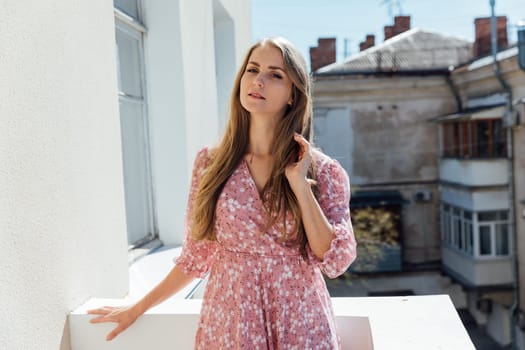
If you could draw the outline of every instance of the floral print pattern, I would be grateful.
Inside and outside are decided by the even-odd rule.
[[[348,176],[339,163],[318,151],[314,151],[313,158],[317,169],[318,201],[327,218],[332,225],[335,235],[330,247],[321,260],[307,247],[308,260],[303,258],[296,247],[292,247],[281,240],[283,220],[277,220],[275,224],[264,232],[267,227],[263,205],[246,161],[242,160],[227,182],[217,202],[215,227],[218,241],[195,241],[189,235],[191,224],[190,212],[201,176],[208,162],[208,148],[203,148],[197,155],[194,166],[186,216],[185,231],[186,235],[181,256],[174,261],[186,274],[203,279],[209,272],[195,344],[195,349],[340,349],[330,297],[322,273],[333,279],[346,270],[356,255],[356,244],[352,229],[349,208],[350,192]],[[287,232],[294,233],[295,228],[287,223]]]

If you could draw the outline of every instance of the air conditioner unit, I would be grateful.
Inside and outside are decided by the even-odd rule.
[[[514,111],[516,115],[515,117],[516,119],[516,124],[514,125],[518,125],[525,126],[525,98],[523,98],[517,102],[514,103]]]
[[[426,190],[422,191],[418,191],[414,193],[414,201],[419,202],[427,202],[431,200],[432,198],[432,192],[429,190]]]
[[[476,300],[476,308],[480,311],[486,314],[490,314],[492,311],[492,300],[490,299],[482,298],[484,299],[480,299]]]

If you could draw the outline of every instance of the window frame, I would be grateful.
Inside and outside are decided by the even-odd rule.
[[[443,130],[442,137],[442,145],[441,156],[444,158],[477,159],[484,159],[503,158],[507,157],[507,140],[506,133],[502,132],[503,128],[503,121],[501,117],[498,118],[492,118],[469,120],[463,120],[444,123],[442,126]],[[480,144],[480,132],[483,132],[482,127],[486,127],[485,132],[488,136],[484,149]]]
[[[513,245],[512,238],[509,234],[509,225],[510,225],[508,209],[493,210],[487,211],[471,211],[442,201],[440,210],[441,214],[442,241],[444,245],[462,254],[478,260],[509,258],[512,250]],[[505,248],[506,254],[497,254],[497,231],[496,229],[497,225],[507,225],[506,234],[506,246]],[[481,246],[481,227],[489,227],[490,250],[489,254],[481,254],[482,244]],[[480,215],[488,213],[495,214],[496,218],[488,220],[480,220]]]
[[[154,181],[152,169],[151,148],[151,136],[149,123],[148,102],[148,94],[146,74],[145,41],[148,31],[147,27],[142,23],[143,13],[143,4],[142,0],[136,0],[137,12],[138,17],[133,16],[120,9],[113,4],[115,23],[114,29],[120,31],[138,41],[138,55],[140,70],[140,74],[139,78],[141,89],[141,96],[130,95],[123,92],[118,89],[118,100],[136,104],[141,104],[141,108],[144,119],[144,126],[145,160],[145,164],[147,180],[147,187],[148,194],[146,203],[149,213],[149,231],[141,238],[133,242],[129,242],[128,249],[131,252],[136,248],[142,247],[151,242],[158,240],[159,236],[158,229],[155,200],[155,194],[153,188]],[[120,68],[117,68],[117,74],[120,74]],[[118,56],[116,56],[117,63],[119,66]],[[115,44],[115,51],[117,49]]]

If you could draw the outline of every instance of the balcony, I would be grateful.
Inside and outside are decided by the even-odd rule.
[[[507,160],[505,158],[483,159],[455,159],[443,158],[440,163],[440,180],[469,187],[484,186],[495,186],[507,184],[508,178]]]
[[[438,349],[471,350],[475,349],[448,295],[429,295],[427,296],[394,297],[332,298],[343,349],[363,350],[420,349]],[[186,299],[195,291],[195,286],[191,286],[164,303],[150,310],[133,324],[130,329],[111,342],[106,342],[105,337],[115,324],[90,324],[89,320],[94,316],[86,314],[86,310],[106,305],[126,305],[139,297],[162,277],[172,265],[170,261],[177,249],[170,249],[158,254],[153,254],[140,260],[130,268],[131,293],[124,299],[91,299],[71,313],[69,317],[72,350],[138,349],[153,348],[157,350],[172,349],[192,349],[199,316],[201,299]]]
[[[473,287],[493,285],[510,285],[513,283],[512,270],[512,261],[510,257],[487,258],[476,258],[464,254],[453,248],[446,245],[442,245],[442,261],[445,269],[467,285]]]

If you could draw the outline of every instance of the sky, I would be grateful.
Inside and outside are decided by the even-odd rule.
[[[317,39],[324,37],[335,37],[337,41],[337,62],[341,62],[347,57],[359,51],[359,43],[364,40],[367,34],[375,34],[376,45],[384,40],[383,26],[393,24],[394,15],[411,15],[411,28],[419,28],[474,41],[474,18],[479,17],[489,17],[491,13],[490,0],[407,0],[391,1],[400,5],[389,7],[384,0],[252,0],[252,38],[254,42],[261,38],[269,36],[282,36],[294,43],[309,62],[309,48],[317,45]],[[525,0],[495,0],[495,15],[507,15],[509,43],[516,42],[518,22],[525,21]]]

